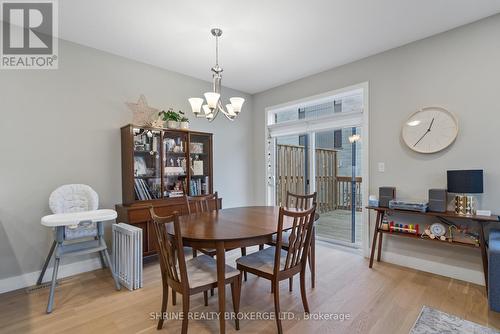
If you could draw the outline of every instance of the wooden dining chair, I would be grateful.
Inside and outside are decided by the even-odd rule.
[[[188,316],[190,301],[190,296],[196,294],[203,292],[206,306],[208,297],[207,291],[217,287],[217,265],[215,260],[211,256],[202,255],[187,261],[185,259],[178,213],[174,212],[173,216],[160,217],[155,214],[153,207],[151,207],[150,212],[153,222],[154,229],[158,244],[163,290],[161,310],[162,317],[158,321],[157,330],[162,329],[164,321],[163,316],[166,312],[168,301],[168,295],[169,287],[176,292],[182,294],[183,304],[182,333],[186,334],[188,327]],[[241,276],[239,271],[230,266],[225,265],[225,283],[231,285],[232,298],[235,317],[235,325],[237,330],[239,330],[239,322],[238,318],[241,288]]]
[[[292,209],[296,209],[305,210],[310,208],[316,205],[317,192],[310,194],[303,195],[291,193],[290,191],[287,191],[286,202],[286,208]],[[316,270],[315,255],[315,231],[313,227],[313,229],[311,240],[310,251],[308,254],[308,261],[311,274],[311,284],[312,288],[315,288],[315,274]],[[282,243],[282,247],[286,250],[288,249],[289,241],[288,239],[290,234],[287,231],[283,236]],[[289,291],[293,291],[293,277],[291,277],[289,281]],[[276,246],[276,236],[277,235],[273,236],[273,241],[268,244],[270,245]]]
[[[218,192],[214,192],[216,193],[206,195],[194,196],[185,196],[186,206],[188,214],[202,213],[220,209],[219,203]],[[204,254],[209,256],[214,257],[216,253],[216,249],[201,248],[197,249],[193,247],[193,257],[197,257],[198,250],[199,251]]]
[[[219,204],[218,191],[213,194],[197,196],[186,196],[186,203],[188,214],[207,212],[221,209]],[[196,257],[198,251],[206,255],[213,257],[216,255],[216,249],[211,249],[203,248],[197,249],[193,248],[193,257]],[[246,255],[246,248],[242,246],[241,251],[241,255],[244,256]],[[245,271],[244,274],[245,282],[247,279],[247,274]]]
[[[300,281],[302,302],[305,312],[309,314],[309,308],[306,295],[305,284],[305,274],[307,263],[307,258],[310,248],[316,205],[313,205],[310,209],[302,210],[280,208],[279,214],[276,245],[240,258],[236,260],[237,268],[241,271],[247,271],[263,278],[270,280],[272,284],[274,293],[275,316],[279,334],[283,332],[280,316],[279,293],[279,282],[292,277],[297,274],[300,274]],[[293,222],[289,237],[288,250],[283,249],[283,225],[285,220],[290,220]]]

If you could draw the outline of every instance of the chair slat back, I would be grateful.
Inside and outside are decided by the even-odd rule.
[[[287,194],[286,207],[290,209],[290,208],[297,209],[301,209],[303,210],[308,209],[317,204],[316,203],[317,192],[310,194],[303,195],[291,193],[292,192],[287,191]]]
[[[280,208],[278,224],[278,229],[276,245],[275,265],[274,272],[276,275],[279,271],[283,271],[300,266],[305,267],[312,235],[312,230],[314,222],[316,206],[315,204],[308,209],[290,209]],[[292,228],[289,231],[288,250],[284,265],[281,269],[281,252],[283,236],[283,225],[285,220],[293,220]]]
[[[167,279],[168,283],[174,282],[185,287],[188,283],[187,272],[185,258],[180,229],[178,212],[174,212],[173,215],[164,217],[157,216],[154,211],[153,207],[151,207],[150,212],[156,237],[157,239],[158,251],[160,255],[160,264],[163,279]],[[173,235],[169,234],[167,229],[171,223],[173,226]]]
[[[212,206],[213,204],[216,210],[220,209],[219,208],[219,202],[218,193],[216,192],[213,194],[197,196],[186,196],[186,203],[189,214],[196,213],[200,213],[212,211]]]

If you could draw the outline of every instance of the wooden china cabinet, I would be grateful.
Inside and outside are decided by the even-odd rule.
[[[186,212],[183,194],[193,196],[213,193],[213,161],[212,134],[194,131],[165,129],[131,125],[121,127],[122,185],[122,204],[116,204],[118,215],[117,221],[134,225],[143,229],[143,256],[155,255],[157,248],[148,207],[153,206],[159,215],[168,215],[175,211]]]

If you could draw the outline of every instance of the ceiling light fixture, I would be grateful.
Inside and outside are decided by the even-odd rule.
[[[192,98],[188,99],[192,109],[192,111],[196,117],[206,118],[210,122],[214,121],[220,110],[229,120],[233,121],[240,113],[245,99],[240,97],[232,97],[229,99],[230,103],[226,105],[226,109],[224,109],[221,99],[221,83],[223,70],[218,63],[219,38],[222,34],[222,30],[218,28],[215,28],[211,30],[212,35],[216,38],[216,65],[211,69],[213,78],[213,91],[204,93],[205,99],[201,98]]]

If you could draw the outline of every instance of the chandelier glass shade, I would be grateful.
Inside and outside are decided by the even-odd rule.
[[[240,97],[233,97],[229,98],[229,104],[223,105],[221,94],[221,83],[223,70],[218,63],[218,42],[219,38],[222,34],[222,30],[218,28],[215,28],[211,30],[212,35],[216,38],[216,65],[211,69],[212,73],[213,83],[212,91],[204,93],[204,99],[194,97],[188,99],[192,109],[192,111],[196,117],[205,118],[210,122],[214,120],[220,112],[228,119],[232,121],[238,116],[242,109],[245,99]]]

